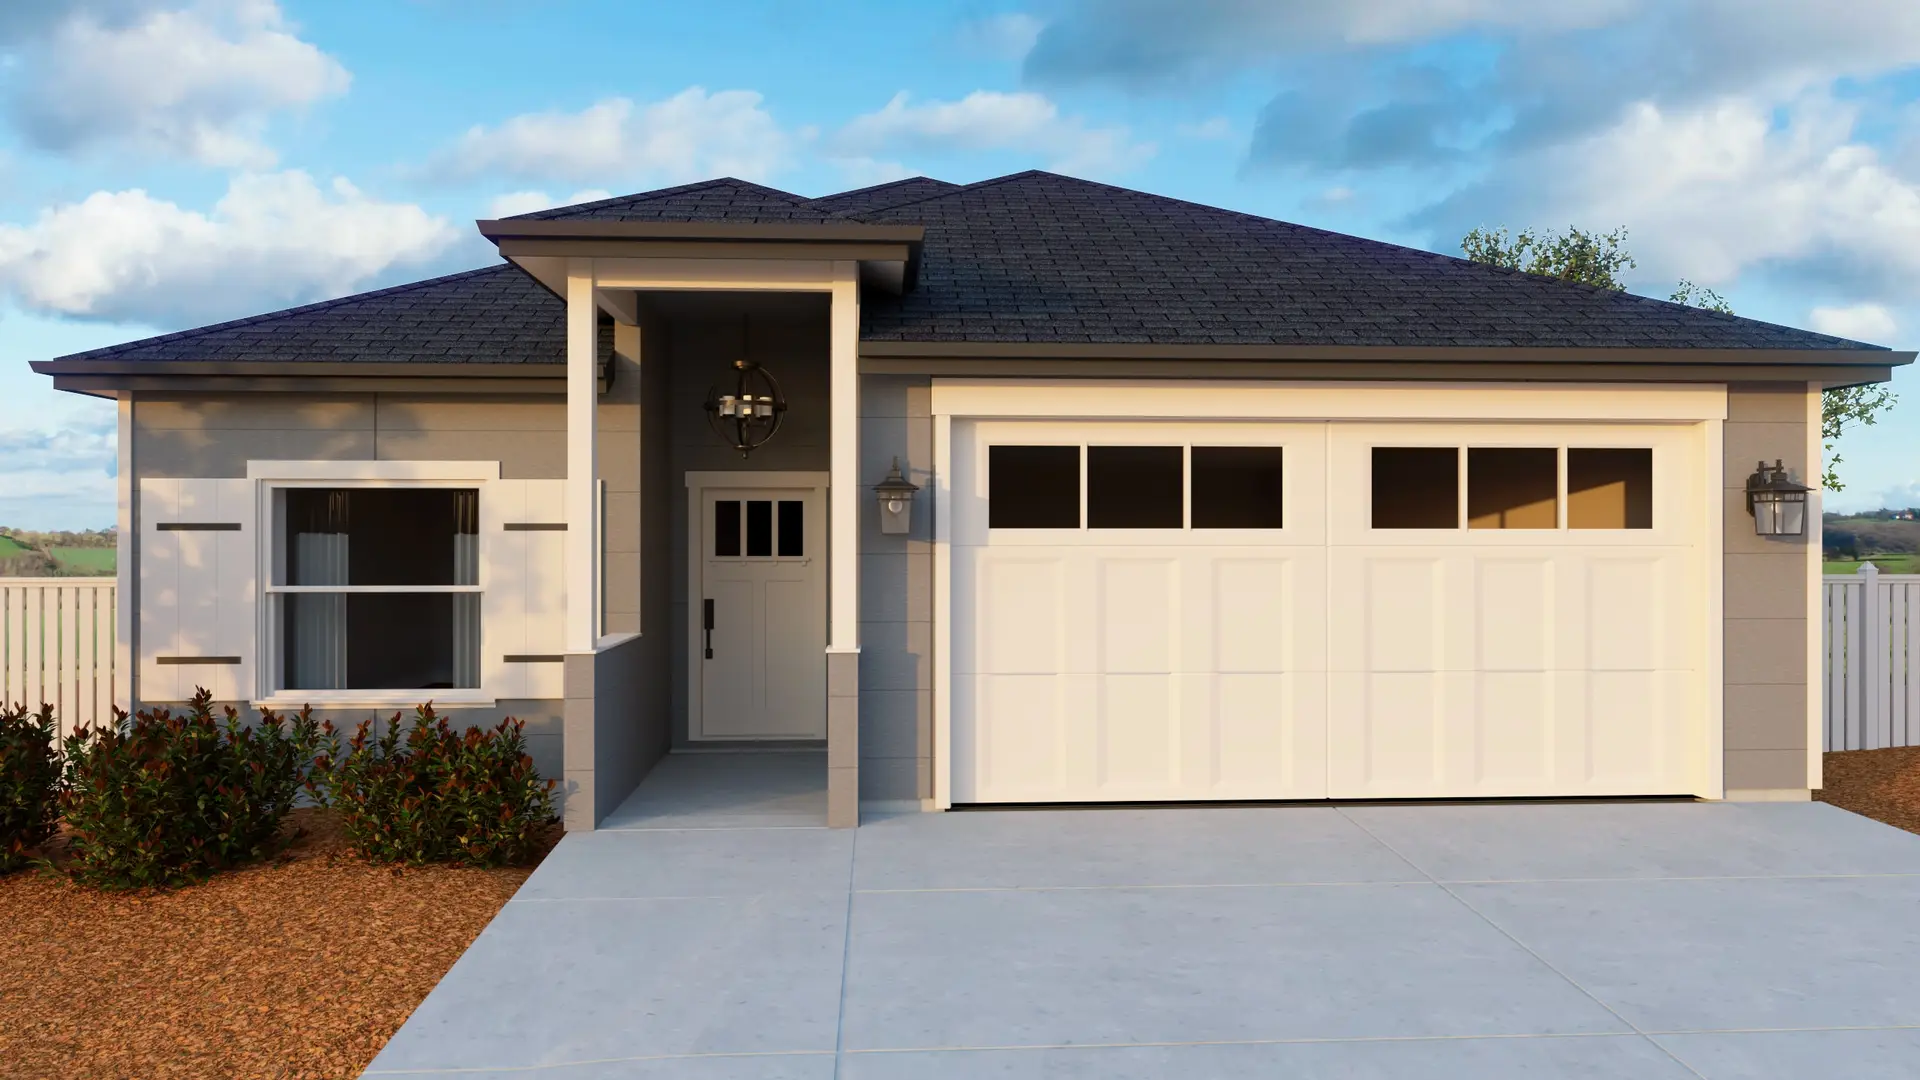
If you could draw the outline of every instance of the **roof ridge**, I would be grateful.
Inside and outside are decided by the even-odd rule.
[[[344,304],[410,292],[460,279],[518,269],[511,263],[504,261],[497,265],[476,268],[329,299],[168,333],[65,355],[56,359],[78,359],[121,350],[131,345],[150,345],[188,340],[212,333],[330,309]]]
[[[942,185],[945,190],[932,193],[931,197],[957,190],[964,186],[921,174],[829,194],[809,200],[809,205],[823,203],[846,197],[873,193],[917,182],[927,182]],[[861,220],[859,214],[881,212],[902,205],[910,205],[922,199],[909,199],[900,203],[892,204],[877,211],[867,208],[830,211],[832,216],[856,221]]]
[[[675,186],[614,196],[592,201],[542,209],[511,216],[505,220],[528,219],[541,219],[542,215],[555,215],[562,211],[568,216],[593,209],[615,205],[636,205],[690,192],[708,189],[727,184],[736,185],[783,198],[800,207],[812,201],[794,193],[730,176],[722,176]]]
[[[887,214],[903,208],[984,188],[1032,175],[1061,175],[1049,173],[1043,170],[1031,169],[966,184],[955,185],[944,191],[937,192],[889,206],[874,213]]]

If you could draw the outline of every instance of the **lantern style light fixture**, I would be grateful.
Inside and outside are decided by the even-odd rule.
[[[778,431],[788,406],[777,380],[756,362],[743,359],[734,361],[735,376],[730,387],[710,387],[704,407],[713,430],[745,457],[771,439]]]
[[[879,502],[881,533],[889,535],[901,535],[909,532],[913,497],[920,488],[903,477],[897,457],[894,457],[890,473],[873,488]]]
[[[1757,535],[1768,537],[1795,537],[1805,535],[1808,486],[1793,481],[1780,459],[1770,466],[1763,461],[1758,462],[1755,471],[1747,480],[1746,491],[1748,511],[1753,517]]]

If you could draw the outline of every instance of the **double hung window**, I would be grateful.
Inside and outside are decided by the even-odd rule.
[[[272,488],[271,572],[267,589],[272,691],[422,691],[480,687],[481,598],[478,566],[478,488],[439,486],[292,486]]]

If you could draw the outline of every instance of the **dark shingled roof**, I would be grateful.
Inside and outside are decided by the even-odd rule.
[[[923,224],[926,232],[918,289],[903,296],[872,296],[862,300],[863,340],[1085,343],[1532,347],[1860,348],[1859,343],[1628,294],[1480,265],[1460,259],[1034,170],[867,215],[873,223]]]
[[[866,215],[903,204],[958,190],[960,185],[925,177],[913,177],[813,199],[811,204],[854,219],[867,220]]]
[[[60,359],[113,359],[161,361],[304,362],[379,361],[406,362],[563,362],[565,347],[564,304],[534,279],[510,264],[502,264],[75,354]]]
[[[532,219],[769,223],[852,221],[925,227],[917,288],[899,297],[870,291],[862,303],[863,341],[1230,345],[1302,345],[1826,350],[1873,348],[1849,340],[1477,264],[1465,260],[1034,170],[963,186],[920,177],[812,199],[729,178],[522,215]],[[501,265],[63,357],[67,360],[562,362],[563,304],[520,270]]]

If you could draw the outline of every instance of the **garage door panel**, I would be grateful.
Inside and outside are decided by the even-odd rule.
[[[1362,592],[1358,600],[1365,621],[1359,650],[1340,648],[1333,657],[1336,667],[1352,663],[1366,671],[1430,671],[1442,668],[1445,649],[1444,615],[1448,604],[1445,567],[1440,557],[1362,556],[1358,577]]]
[[[1557,599],[1557,561],[1548,555],[1483,558],[1474,559],[1474,603],[1470,617],[1476,621],[1476,647],[1468,667],[1483,671],[1540,672],[1553,667]]]
[[[956,796],[964,801],[1027,801],[1063,789],[1067,781],[1068,732],[1074,719],[1068,715],[1067,677],[1055,675],[977,675],[967,680],[967,694],[956,693],[956,703],[996,717],[1000,722],[978,728],[971,752],[977,786],[969,792],[956,786]]]
[[[1192,731],[1206,736],[1204,756],[1196,755],[1194,763],[1204,770],[1190,768],[1189,783],[1203,785],[1217,798],[1250,798],[1309,799],[1326,797],[1326,708],[1324,679],[1316,673],[1308,677],[1296,674],[1224,674],[1188,677],[1206,696],[1206,708],[1192,715],[1210,718],[1211,723],[1193,725]]]
[[[956,668],[977,656],[979,672],[1003,674],[1027,673],[1050,674],[1064,670],[1067,662],[1065,637],[1070,556],[1042,551],[1019,553],[981,552],[976,567],[979,598],[971,657],[956,655]]]
[[[1472,779],[1476,791],[1551,790],[1556,779],[1557,694],[1554,675],[1546,671],[1495,671],[1474,674],[1472,749],[1474,760]]]
[[[1381,792],[1408,790],[1420,795],[1430,791],[1442,768],[1446,698],[1442,673],[1396,672],[1380,673],[1336,672],[1329,674],[1329,795],[1333,797],[1372,797]]]
[[[1177,790],[1181,771],[1181,711],[1176,688],[1176,677],[1169,674],[1111,674],[1098,677],[1097,747],[1099,767],[1096,783],[1101,792],[1152,791],[1162,798]]]
[[[1323,635],[1299,633],[1299,626],[1320,626],[1323,594],[1318,566],[1325,558],[1320,550],[1308,554],[1226,556],[1209,560],[1204,567],[1211,618],[1203,636],[1212,646],[1211,657],[1197,657],[1203,669],[1248,673],[1324,669]],[[1311,591],[1301,588],[1303,579],[1315,586]]]
[[[1672,602],[1676,587],[1676,558],[1663,552],[1638,554],[1599,554],[1584,559],[1586,624],[1585,633],[1586,655],[1578,666],[1595,670],[1648,670],[1685,664],[1685,651],[1672,624],[1678,612]]]
[[[1679,734],[1689,728],[1681,719],[1689,714],[1693,695],[1689,673],[1676,671],[1595,671],[1583,673],[1588,736],[1587,775],[1590,786],[1598,790],[1649,793],[1682,792],[1691,761]]]
[[[1099,627],[1101,646],[1097,670],[1104,673],[1170,673],[1176,669],[1177,638],[1180,628],[1178,595],[1181,575],[1179,564],[1171,557],[1151,558],[1101,558],[1097,560]]]

